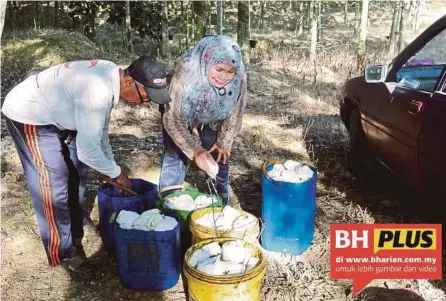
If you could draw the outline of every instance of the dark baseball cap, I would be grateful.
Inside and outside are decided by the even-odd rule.
[[[148,96],[150,100],[157,104],[166,104],[170,102],[170,97],[169,92],[167,86],[167,74],[165,69],[163,65],[157,61],[154,57],[150,56],[141,56],[130,64],[130,65],[127,69],[128,74],[135,80],[144,86]]]

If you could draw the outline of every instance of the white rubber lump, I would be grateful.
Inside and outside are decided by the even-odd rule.
[[[152,209],[144,212],[140,215],[134,212],[123,210],[118,214],[116,221],[122,229],[133,229],[147,231],[169,231],[174,229],[178,224],[177,220],[173,217],[167,216],[162,215],[158,209]]]
[[[313,177],[314,172],[309,166],[296,161],[288,160],[282,164],[274,164],[272,169],[266,173],[271,178],[276,181],[294,183],[299,183],[304,182]]]
[[[245,248],[242,241],[228,241],[221,246],[216,242],[211,243],[204,246],[200,249],[195,250],[188,260],[188,265],[205,274],[220,276],[229,275],[240,275],[248,272],[254,269],[258,264],[260,260],[252,254],[252,252],[249,248]]]
[[[191,196],[187,194],[183,194],[181,195],[166,199],[165,204],[168,208],[176,210],[188,211],[192,211],[198,209],[204,208],[216,202],[217,202],[217,198],[205,195],[198,195],[195,199]]]
[[[257,220],[254,216],[246,214],[229,206],[225,206],[223,210],[219,212],[212,212],[205,214],[201,217],[196,220],[196,223],[202,226],[219,230],[228,231],[233,230],[237,230],[241,231],[249,229],[257,224]]]

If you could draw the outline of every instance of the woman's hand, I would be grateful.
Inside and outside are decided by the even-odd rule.
[[[221,161],[219,160],[223,160],[223,164],[226,164],[227,158],[228,160],[231,154],[231,150],[229,148],[228,150],[220,148],[215,144],[214,144],[208,152],[211,153],[216,150],[218,152],[217,163]]]
[[[217,174],[219,169],[218,165],[213,158],[206,150],[202,149],[195,153],[194,160],[199,168],[207,173],[212,179],[216,179]]]

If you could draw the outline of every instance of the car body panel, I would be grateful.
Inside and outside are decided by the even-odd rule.
[[[343,93],[343,98],[340,102],[341,118],[348,128],[348,114],[352,106],[358,107],[361,114],[363,127],[370,150],[383,164],[402,179],[410,184],[417,190],[421,191],[427,182],[444,181],[444,185],[430,185],[445,190],[442,186],[446,186],[446,94],[439,89],[444,83],[446,65],[442,62],[436,65],[434,60],[420,58],[416,56],[427,43],[446,30],[446,15],[432,25],[419,36],[400,53],[392,61],[387,67],[388,72],[385,82],[366,83],[364,76],[350,79],[344,84]]]

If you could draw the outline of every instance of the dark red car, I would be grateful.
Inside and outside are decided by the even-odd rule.
[[[403,180],[408,183],[423,195],[433,196],[446,205],[446,77],[445,73],[446,59],[446,14],[428,28],[387,65],[370,65],[366,67],[364,76],[351,79],[345,83],[340,104],[340,112],[342,120],[350,133],[349,164],[355,174],[365,167],[372,156]]]

